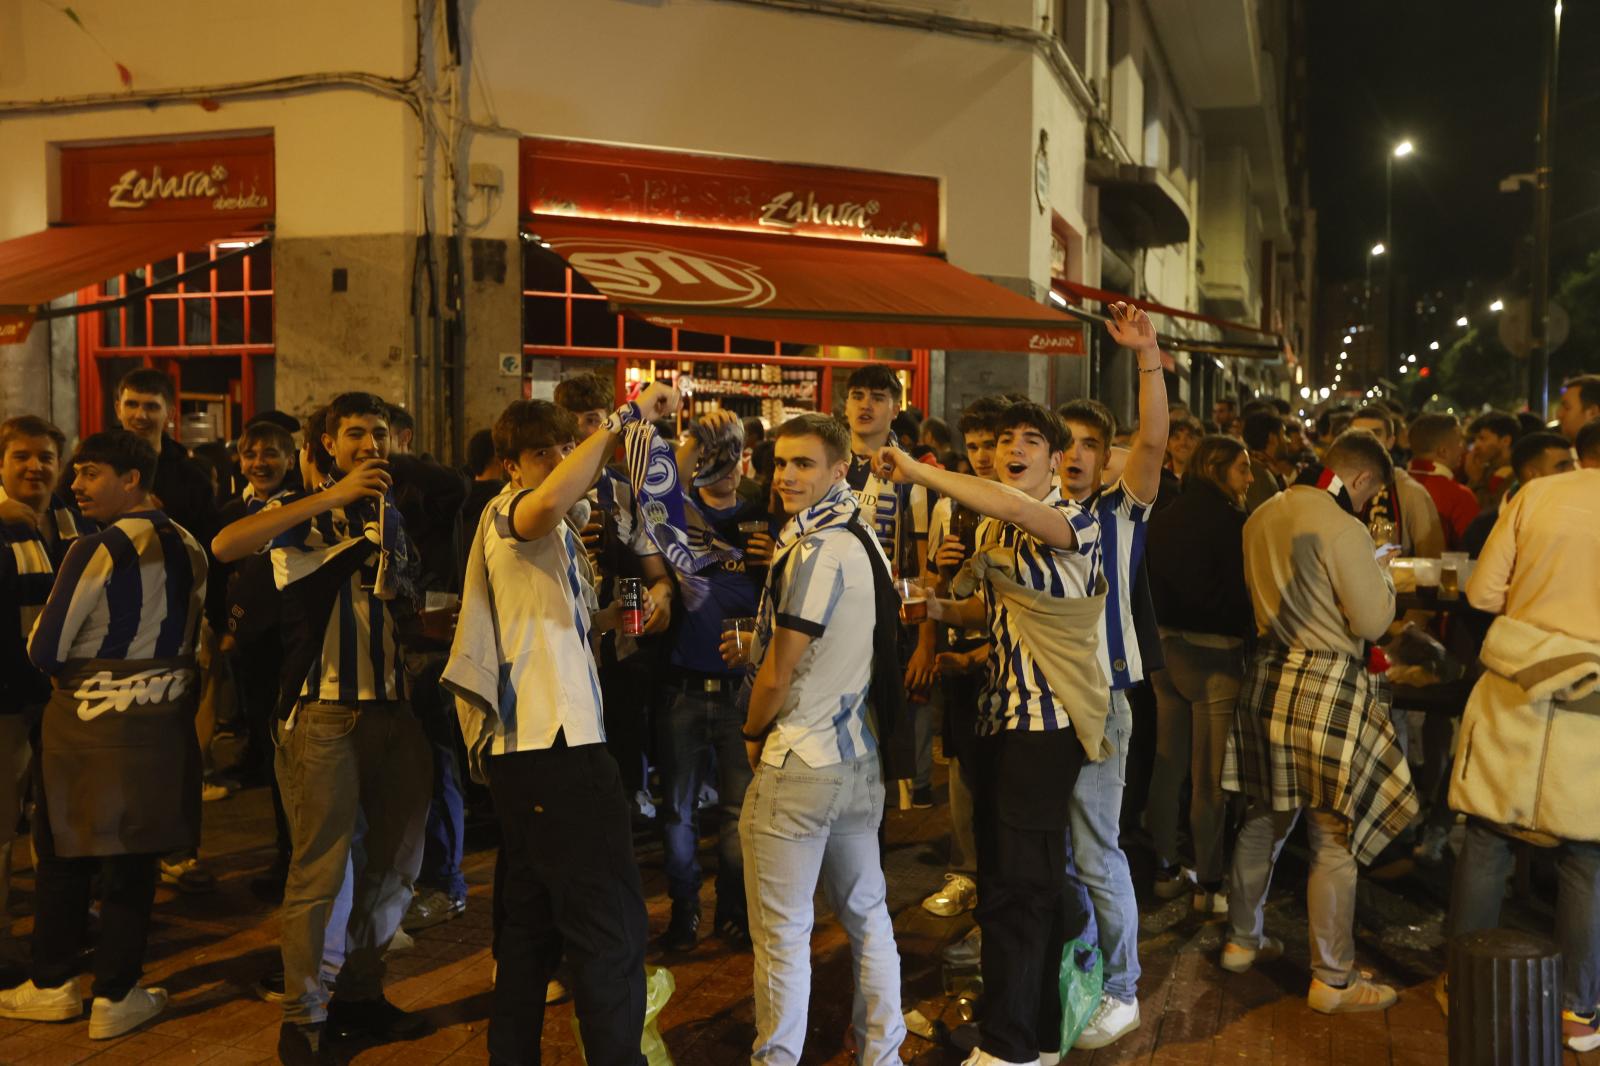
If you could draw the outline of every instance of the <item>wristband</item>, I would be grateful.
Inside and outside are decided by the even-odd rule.
[[[1161,372],[1163,368],[1159,365],[1151,368],[1147,368],[1139,367],[1139,373],[1144,374]]]
[[[771,725],[756,735],[752,735],[741,728],[740,732],[742,737],[746,742],[755,743],[759,743],[763,741],[770,730]]]

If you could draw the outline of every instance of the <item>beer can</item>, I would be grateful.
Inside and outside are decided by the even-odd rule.
[[[641,578],[621,578],[618,583],[617,598],[621,613],[621,632],[629,636],[640,636],[644,627],[644,588]]]

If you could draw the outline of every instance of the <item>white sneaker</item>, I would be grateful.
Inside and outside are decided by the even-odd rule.
[[[984,1051],[980,1048],[974,1048],[968,1058],[963,1061],[962,1066],[1040,1066],[1040,1059],[1036,1058],[1019,1063],[1001,1059]]]
[[[957,966],[975,966],[981,962],[981,928],[975,925],[962,939],[946,946],[940,954],[946,963]]]
[[[924,910],[942,917],[954,917],[974,907],[977,894],[977,886],[972,879],[957,873],[946,873],[944,886],[921,902]]]
[[[1040,1066],[1058,1066],[1061,1061],[1061,1056],[1059,1052],[1040,1052],[1039,1061]]]
[[[1205,916],[1214,916],[1227,915],[1229,908],[1228,897],[1225,891],[1208,891],[1204,889],[1196,889],[1192,901],[1192,908],[1195,913]]]
[[[1308,993],[1307,1001],[1312,1010],[1328,1014],[1383,1010],[1393,1005],[1397,999],[1395,988],[1374,982],[1365,974],[1353,974],[1346,987],[1338,988],[1326,984],[1314,978]]]
[[[83,1002],[75,979],[71,979],[56,988],[38,988],[31,979],[16,987],[0,992],[0,1018],[36,1021],[69,1021],[78,1018],[82,1012]]]
[[[91,1039],[102,1040],[115,1038],[133,1030],[158,1015],[169,1003],[168,993],[162,988],[145,988],[134,986],[120,1002],[97,996],[93,1002],[88,1034]]]
[[[1138,1001],[1124,1002],[1108,994],[1104,994],[1099,1007],[1072,1047],[1089,1050],[1106,1047],[1141,1025]]]
[[[1233,973],[1245,973],[1258,961],[1269,962],[1281,958],[1284,948],[1283,943],[1275,938],[1264,936],[1258,948],[1254,949],[1246,948],[1230,940],[1225,944],[1220,963],[1223,969]]]

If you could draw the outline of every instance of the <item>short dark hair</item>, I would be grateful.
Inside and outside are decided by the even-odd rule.
[[[973,401],[962,413],[957,424],[957,429],[964,437],[967,433],[986,431],[992,433],[996,432],[996,420],[1009,404],[999,397],[987,396]]]
[[[1096,400],[1087,398],[1080,398],[1069,401],[1057,408],[1057,414],[1063,422],[1075,421],[1092,425],[1104,433],[1104,443],[1109,447],[1116,436],[1117,422],[1115,416],[1106,405]]]
[[[301,431],[301,421],[285,412],[274,409],[258,413],[250,419],[247,425],[263,422],[277,425],[292,434]]]
[[[1043,406],[1031,401],[1010,404],[999,415],[995,424],[997,434],[1023,427],[1037,430],[1044,438],[1051,453],[1064,451],[1070,439],[1070,434],[1061,417]]]
[[[1168,438],[1183,432],[1197,436],[1205,436],[1205,429],[1201,422],[1185,409],[1177,414],[1170,415]]]
[[[500,459],[516,462],[524,452],[565,444],[576,439],[577,429],[574,412],[559,404],[541,400],[517,400],[509,404],[498,418],[492,430],[494,452]]]
[[[1578,388],[1581,406],[1600,406],[1600,374],[1582,374],[1571,378],[1563,383],[1563,392],[1572,388]]]
[[[1544,419],[1530,411],[1518,411],[1515,416],[1521,428],[1521,433],[1530,433],[1542,431],[1548,427]]]
[[[1346,403],[1341,401],[1325,408],[1317,414],[1314,424],[1319,438],[1331,441],[1337,434],[1335,430],[1335,416],[1342,414],[1349,414],[1351,407]],[[1348,418],[1344,424],[1348,425]]]
[[[119,400],[123,392],[129,390],[145,393],[161,395],[170,407],[176,404],[175,388],[171,379],[165,372],[153,368],[141,367],[129,371],[119,379],[114,397]]]
[[[139,475],[139,487],[148,492],[152,485],[158,460],[157,452],[145,439],[129,431],[120,428],[92,434],[81,442],[71,460],[73,466],[90,462],[108,465],[119,475],[135,470]]]
[[[247,425],[238,438],[236,448],[241,452],[250,444],[258,442],[276,445],[288,455],[292,456],[297,452],[292,434],[276,422],[264,421],[256,421]]]
[[[942,419],[935,417],[926,418],[921,424],[920,429],[921,434],[932,436],[937,447],[941,449],[949,449],[953,443],[952,435],[949,425]]]
[[[312,463],[320,473],[326,475],[333,470],[333,457],[323,444],[322,437],[326,428],[328,407],[324,405],[308,413],[304,422],[304,438],[306,446],[310,449]]]
[[[1351,422],[1361,419],[1382,421],[1387,427],[1387,431],[1390,436],[1394,436],[1396,429],[1394,415],[1387,407],[1374,404],[1369,404],[1358,409],[1351,415]]]
[[[745,445],[752,448],[766,438],[766,429],[765,424],[760,417],[745,417],[742,422],[742,426],[744,434]]]
[[[395,431],[404,430],[415,431],[415,419],[409,410],[397,404],[388,404],[387,421],[390,429]]]
[[[337,395],[325,408],[323,421],[324,432],[331,436],[337,436],[340,425],[347,418],[365,416],[376,416],[382,418],[387,425],[391,415],[391,407],[377,395],[367,392],[353,391]]]
[[[66,439],[61,430],[52,423],[40,417],[32,415],[19,415],[0,423],[0,455],[4,454],[13,438],[21,436],[38,437],[48,437],[55,445],[59,457],[65,455]]]
[[[474,477],[482,473],[489,465],[497,460],[492,429],[481,429],[473,434],[466,447],[466,457],[468,468]]]
[[[1522,480],[1524,468],[1535,461],[1547,450],[1571,451],[1572,444],[1562,435],[1553,431],[1543,430],[1522,436],[1512,447],[1509,461],[1514,475]]]
[[[915,442],[920,433],[920,423],[906,411],[902,410],[891,419],[891,430],[899,441],[905,443]]]
[[[1347,429],[1334,440],[1328,450],[1324,464],[1331,469],[1340,465],[1355,465],[1366,469],[1376,475],[1384,483],[1392,482],[1394,475],[1393,460],[1381,441],[1371,431],[1359,429]]]
[[[1408,441],[1413,455],[1425,455],[1436,451],[1449,437],[1452,433],[1458,434],[1462,431],[1460,423],[1455,415],[1443,412],[1424,412],[1410,423]]]
[[[767,481],[771,478],[775,468],[775,446],[772,439],[764,439],[753,447],[751,457],[751,468],[758,480]]]
[[[1474,436],[1481,431],[1487,430],[1498,436],[1511,438],[1514,442],[1522,433],[1521,422],[1513,415],[1505,411],[1491,410],[1473,419],[1468,428],[1469,433]]]
[[[1233,396],[1222,395],[1216,397],[1213,402],[1213,406],[1220,404],[1224,404],[1236,410],[1238,409],[1238,402]]]
[[[1200,440],[1185,472],[1183,482],[1185,489],[1197,479],[1209,481],[1219,486],[1226,486],[1226,470],[1246,449],[1246,445],[1238,438],[1221,434],[1207,434]]]
[[[1282,416],[1269,406],[1253,409],[1242,418],[1241,435],[1246,446],[1252,450],[1263,451],[1267,449],[1272,438],[1282,436],[1284,431],[1284,422]]]
[[[590,371],[576,374],[557,383],[553,397],[555,404],[574,414],[597,410],[611,410],[614,405],[614,390],[612,382],[599,373]]]
[[[1590,420],[1578,430],[1574,443],[1575,449],[1580,460],[1588,462],[1600,462],[1600,416]]]
[[[888,367],[874,364],[858,368],[850,374],[846,382],[846,392],[859,388],[886,391],[898,402],[902,395],[902,385],[896,372]]]
[[[806,436],[814,436],[820,438],[831,462],[837,462],[850,454],[851,436],[846,424],[841,420],[832,416],[814,412],[809,412],[795,416],[777,427],[772,438],[774,442],[782,439]]]

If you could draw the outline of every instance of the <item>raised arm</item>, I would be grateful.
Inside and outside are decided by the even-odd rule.
[[[1163,370],[1163,360],[1155,330],[1145,311],[1127,304],[1117,303],[1109,306],[1112,318],[1106,325],[1112,338],[1118,345],[1133,349],[1138,364],[1139,380],[1138,396],[1139,416],[1138,429],[1132,440],[1122,475],[1123,484],[1135,498],[1145,504],[1153,504],[1159,492],[1161,467],[1166,448],[1169,426],[1168,400]]]
[[[275,537],[325,512],[348,505],[362,498],[382,499],[392,482],[383,460],[366,460],[326,490],[318,491],[278,506],[268,506],[223,527],[212,540],[212,552],[221,563],[233,562],[253,554],[270,543]]]
[[[885,447],[878,453],[877,464],[882,474],[896,482],[921,485],[943,496],[948,496],[964,507],[1017,526],[1034,538],[1057,550],[1075,550],[1079,545],[1077,532],[1062,509],[1041,502],[1016,489],[978,477],[945,470],[916,461],[898,448]]]
[[[577,502],[594,484],[614,451],[622,432],[621,418],[613,416],[555,468],[536,489],[521,496],[512,515],[512,523],[517,537],[524,540],[539,539],[554,530]],[[650,420],[669,416],[677,410],[678,395],[668,386],[658,382],[650,385],[636,401],[641,419]]]

